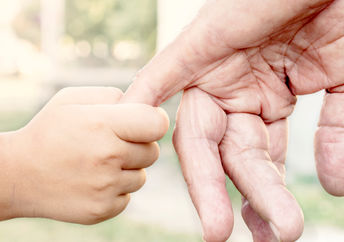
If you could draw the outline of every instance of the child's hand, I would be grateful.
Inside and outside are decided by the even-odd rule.
[[[64,221],[85,224],[94,224],[113,217],[120,213],[126,206],[129,200],[129,194],[141,188],[145,181],[145,173],[143,169],[151,165],[158,158],[159,148],[156,141],[163,137],[167,130],[169,123],[167,115],[162,109],[140,104],[117,104],[123,93],[116,88],[89,88],[68,88],[59,92],[25,128],[12,133],[4,134],[7,153],[11,158],[9,177],[13,177],[10,188],[12,192],[10,206],[11,213],[8,217],[44,217]]]

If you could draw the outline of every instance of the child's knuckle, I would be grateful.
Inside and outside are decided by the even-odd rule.
[[[101,194],[106,191],[112,188],[114,184],[118,183],[116,182],[117,178],[109,177],[104,174],[102,177],[97,179],[91,186],[93,191],[97,194]]]
[[[110,129],[108,124],[104,118],[105,117],[96,116],[92,116],[94,117],[89,117],[88,122],[88,127],[90,132],[98,133],[102,132],[101,133],[108,131]]]
[[[96,202],[91,206],[90,211],[91,218],[92,218],[97,221],[98,220],[103,220],[107,218],[111,212],[112,210],[112,206],[109,204],[105,202]]]

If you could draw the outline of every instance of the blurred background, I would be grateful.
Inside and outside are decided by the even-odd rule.
[[[25,125],[54,93],[65,86],[115,86],[125,90],[128,86],[135,72],[140,68],[160,49],[167,45],[194,16],[204,0],[96,0],[1,0],[0,5],[0,131],[16,130]],[[160,160],[148,172],[147,184],[143,189],[132,196],[132,200],[127,210],[117,218],[94,226],[83,226],[40,219],[17,219],[0,223],[0,241],[12,242],[81,241],[85,242],[170,241],[201,241],[201,228],[195,211],[189,198],[171,142],[175,114],[180,96],[178,95],[164,105],[171,118],[171,130],[160,143],[162,151]],[[321,187],[316,177],[313,154],[313,138],[322,101],[322,92],[311,96],[300,97],[298,105],[290,120],[290,142],[287,163],[287,180],[288,186],[302,206],[305,216],[305,234],[299,241],[344,241],[344,199],[328,196]],[[229,181],[228,190],[233,201],[235,213],[235,228],[230,241],[237,242],[251,241],[251,237],[240,216],[240,195]]]

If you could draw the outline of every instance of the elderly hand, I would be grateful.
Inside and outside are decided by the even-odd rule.
[[[185,90],[178,114],[174,138],[174,142],[191,196],[202,222],[205,241],[225,241],[231,233],[233,222],[233,216],[225,185],[225,172],[243,195],[242,215],[245,221],[252,232],[254,241],[273,241],[277,239],[284,241],[294,241],[301,235],[303,228],[303,214],[294,198],[285,188],[284,179],[284,167],[287,139],[287,117],[292,113],[296,100],[296,95],[310,94],[325,89],[327,92],[315,140],[317,167],[320,180],[325,189],[333,195],[344,195],[344,168],[343,164],[344,134],[344,16],[344,0],[300,0],[296,1],[284,0],[249,1],[221,0],[208,0],[194,21],[163,51],[156,56],[137,76],[124,98],[124,102],[141,102],[153,105],[158,105],[179,91]]]

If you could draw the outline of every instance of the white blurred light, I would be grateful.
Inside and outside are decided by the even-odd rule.
[[[78,42],[77,42],[75,50],[77,55],[77,56],[82,57],[88,57],[90,55],[91,51],[91,44],[90,46],[89,42],[85,41],[80,41]]]
[[[64,37],[60,39],[59,44],[59,58],[62,58],[60,59],[70,61],[75,59],[75,45],[74,40],[72,37],[68,36],[64,36]]]
[[[93,52],[94,56],[95,56],[99,58],[103,58],[103,59],[107,57],[108,57],[108,44],[106,42],[102,41],[95,41],[93,45]]]
[[[48,57],[39,52],[39,51],[35,46],[28,42],[23,40],[18,40],[17,43],[17,64],[20,74],[29,77],[37,78],[50,72],[52,67]]]
[[[141,52],[141,50],[140,46],[137,42],[131,41],[122,41],[114,45],[113,50],[113,56],[119,60],[122,61],[128,60],[132,60],[136,59],[140,56]]]
[[[17,13],[20,9],[20,1],[18,0],[14,0],[10,1],[1,1],[1,8],[0,21],[0,25],[4,25],[10,23],[13,19]]]
[[[12,35],[9,35],[0,31],[0,54],[1,52],[0,59],[0,73],[5,74],[15,74],[17,71],[17,65],[16,54],[14,51],[16,46],[15,39]]]

